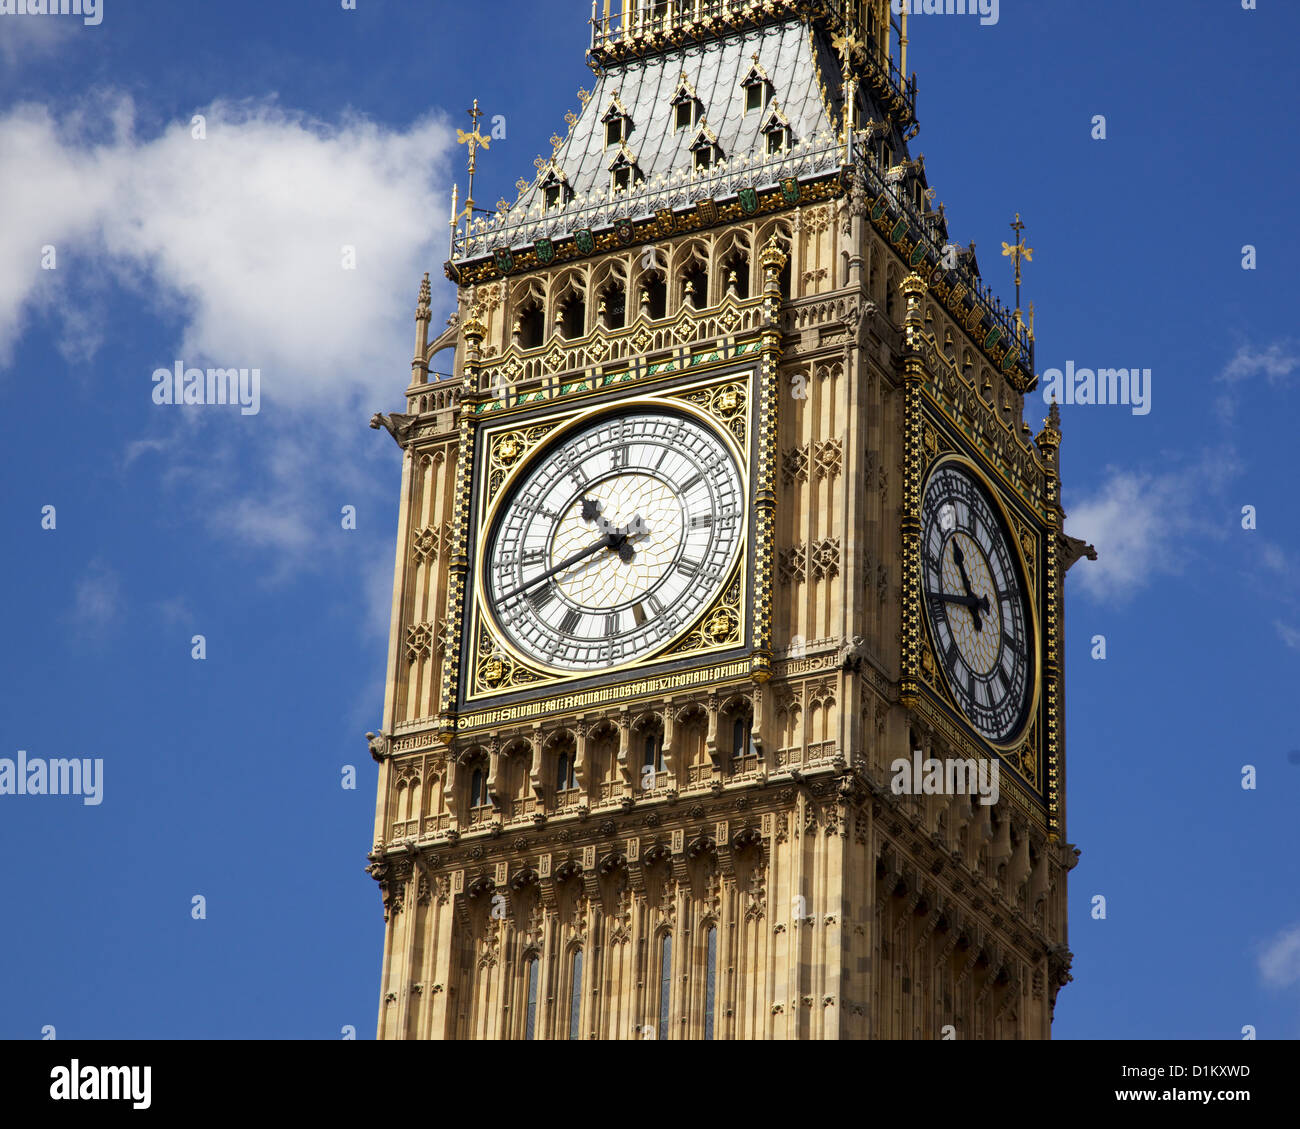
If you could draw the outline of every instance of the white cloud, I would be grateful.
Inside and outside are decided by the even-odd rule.
[[[15,18],[0,20],[0,58],[8,70],[15,70],[22,64],[57,53],[60,48],[67,47],[76,36],[84,34],[82,21],[76,19]]]
[[[1284,383],[1300,365],[1300,356],[1291,342],[1277,342],[1260,351],[1249,344],[1242,346],[1217,379],[1229,383],[1234,383],[1263,374],[1271,385]]]
[[[1279,636],[1286,645],[1293,649],[1300,650],[1300,629],[1292,627],[1277,619],[1274,624]]]
[[[1094,599],[1124,602],[1160,576],[1182,572],[1196,538],[1220,535],[1214,519],[1215,493],[1238,468],[1231,450],[1208,453],[1200,463],[1156,473],[1109,468],[1108,477],[1097,491],[1069,505],[1068,532],[1095,545],[1099,561],[1082,563],[1073,571],[1086,593]]]
[[[0,364],[6,360],[29,318],[47,316],[82,343],[60,342],[65,354],[85,356],[96,346],[85,323],[65,326],[62,311],[81,309],[85,295],[101,292],[106,278],[134,288],[159,311],[179,312],[185,325],[178,341],[159,340],[149,365],[124,377],[148,395],[152,370],[180,359],[188,364],[261,368],[263,400],[298,406],[336,405],[363,390],[400,387],[403,359],[409,360],[412,311],[420,274],[435,260],[435,217],[446,209],[439,173],[452,142],[446,126],[430,118],[398,131],[353,116],[329,125],[265,102],[217,103],[205,108],[207,140],[192,139],[190,121],[176,122],[155,138],[137,138],[134,106],[122,97],[55,118],[46,108],[22,104],[0,118],[0,163],[8,172],[0,231]],[[42,247],[56,248],[58,270],[41,270]],[[357,270],[342,267],[343,247],[355,247]]]
[[[77,582],[75,587],[72,612],[74,622],[86,629],[93,631],[104,629],[117,619],[121,605],[120,581],[116,573],[101,562],[97,561],[91,563],[87,571]]]
[[[1284,930],[1264,946],[1258,958],[1258,969],[1265,982],[1278,987],[1287,987],[1300,981],[1300,925]]]
[[[194,140],[188,117],[150,138],[139,137],[132,100],[116,96],[59,113],[28,104],[0,113],[0,165],[8,174],[0,219],[0,368],[25,330],[39,325],[67,358],[87,359],[112,331],[83,314],[123,287],[159,318],[131,324],[134,335],[158,325],[157,339],[144,342],[138,371],[87,372],[108,393],[150,405],[156,426],[122,444],[122,473],[149,476],[165,504],[192,515],[224,544],[250,548],[263,558],[262,579],[284,584],[304,569],[336,563],[353,570],[337,514],[344,503],[374,509],[393,475],[399,454],[365,425],[372,410],[403,408],[414,329],[412,318],[420,276],[442,262],[449,154],[454,146],[448,127],[433,117],[396,130],[351,115],[331,125],[265,101],[205,106],[206,140]],[[152,407],[152,372],[180,360],[193,367],[260,368],[262,413],[252,418],[216,409]],[[113,617],[115,577],[83,580],[78,609],[103,624]],[[392,582],[390,547],[386,570],[364,563],[357,587],[362,606],[378,611]],[[45,245],[57,248],[57,271],[40,270]],[[343,270],[343,247],[355,248],[357,270]],[[387,607],[375,633],[388,633]],[[434,299],[451,295],[445,283]]]

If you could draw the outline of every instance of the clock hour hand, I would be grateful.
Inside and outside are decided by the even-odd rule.
[[[978,632],[982,631],[981,611],[988,615],[990,608],[987,597],[975,598],[964,564],[964,552],[954,539],[953,546],[954,558],[958,566],[961,578],[968,598],[974,602],[966,605],[970,607],[974,628]]]
[[[567,569],[606,548],[620,550],[626,543],[626,535],[609,533],[590,546],[574,554],[543,572],[538,574],[516,588],[498,597],[498,602],[503,603],[531,589],[541,582]]]

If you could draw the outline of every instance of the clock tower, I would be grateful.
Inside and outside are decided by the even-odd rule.
[[[421,284],[406,412],[374,417],[402,448],[403,470],[383,731],[369,740],[380,774],[371,864],[386,918],[379,1037],[496,1039],[1049,1038],[1056,992],[1069,978],[1065,881],[1078,856],[1065,835],[1064,574],[1090,548],[1063,535],[1056,408],[1035,437],[1022,418],[1035,384],[1033,330],[983,284],[973,248],[953,244],[913,141],[917,83],[906,75],[906,15],[891,23],[889,0],[602,0],[592,19],[591,84],[516,199],[484,217],[472,202],[476,115],[467,206],[454,197],[448,274],[459,300],[445,331],[431,336],[430,282]]]

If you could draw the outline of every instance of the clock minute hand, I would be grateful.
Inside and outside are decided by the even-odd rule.
[[[610,532],[592,545],[574,554],[543,572],[538,574],[520,586],[498,597],[498,603],[504,603],[534,587],[539,583],[606,548],[617,549],[626,541],[626,536]]]
[[[929,593],[930,598],[936,598],[944,602],[956,604],[977,610],[982,608],[987,612],[987,599],[970,596],[962,596],[943,593]]]

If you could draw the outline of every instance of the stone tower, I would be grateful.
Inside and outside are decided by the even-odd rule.
[[[440,1039],[1049,1038],[1056,991],[1069,979],[1065,880],[1078,855],[1065,839],[1063,655],[1064,572],[1089,548],[1063,535],[1055,409],[1035,439],[1022,415],[1035,384],[1032,331],[982,283],[973,249],[951,243],[920,158],[912,159],[917,83],[905,77],[906,24],[892,24],[887,0],[624,0],[593,16],[591,86],[516,201],[483,219],[454,201],[448,277],[457,285],[458,311],[431,341],[429,279],[421,286],[406,412],[374,418],[402,447],[403,470],[383,733],[370,739],[380,770],[371,866],[387,920],[378,1036]]]

